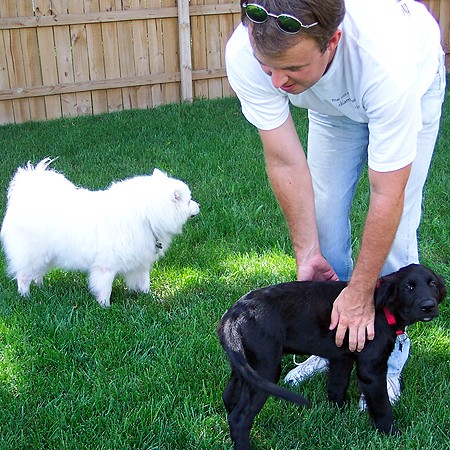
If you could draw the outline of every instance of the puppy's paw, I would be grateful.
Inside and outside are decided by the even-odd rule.
[[[390,427],[379,427],[377,426],[378,431],[385,435],[396,437],[400,437],[402,435],[401,431],[396,428],[395,425],[391,425]]]

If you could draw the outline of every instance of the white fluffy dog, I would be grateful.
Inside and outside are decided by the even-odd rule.
[[[151,176],[139,176],[114,183],[107,190],[93,191],[77,187],[59,173],[48,167],[52,160],[46,158],[33,167],[29,162],[27,167],[18,169],[9,186],[7,207],[1,230],[1,237],[7,260],[9,274],[17,280],[18,290],[21,295],[28,295],[31,281],[42,284],[43,276],[52,268],[86,271],[89,276],[89,286],[101,307],[109,306],[113,280],[118,275],[122,275],[128,287],[135,291],[149,292],[150,284],[149,269],[167,250],[174,235],[179,234],[187,220],[199,212],[199,206],[191,197],[191,193],[187,185],[181,181],[171,178],[156,168]]]

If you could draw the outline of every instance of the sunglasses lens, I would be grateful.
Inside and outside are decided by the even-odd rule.
[[[302,26],[300,22],[295,18],[287,15],[282,15],[278,16],[277,21],[279,28],[283,31],[287,33],[293,34],[297,33],[301,30]]]
[[[295,34],[299,32],[302,28],[309,28],[318,24],[318,22],[315,22],[309,25],[303,25],[300,20],[293,16],[285,13],[278,15],[273,14],[268,12],[265,8],[257,4],[246,4],[245,2],[241,5],[245,9],[245,13],[249,20],[255,23],[261,24],[266,22],[269,16],[277,20],[277,25],[280,29],[286,33],[291,34]]]
[[[248,18],[252,21],[256,23],[263,23],[267,20],[268,16],[267,12],[263,8],[258,5],[254,5],[250,4],[245,7],[245,12]]]

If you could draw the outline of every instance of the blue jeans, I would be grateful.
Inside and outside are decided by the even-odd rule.
[[[367,124],[355,122],[345,117],[329,116],[309,111],[308,162],[312,177],[315,199],[316,213],[321,251],[341,280],[349,280],[353,270],[351,225],[349,217],[355,191],[361,174],[367,162],[367,153],[369,133]],[[411,172],[406,188],[404,209],[399,227],[392,247],[382,270],[383,275],[393,272],[406,265],[419,262],[417,234],[421,216],[423,192],[438,132],[441,110],[445,89],[445,69],[443,59],[442,64],[433,84],[422,98],[422,113],[423,129],[418,133],[417,155],[412,165]]]

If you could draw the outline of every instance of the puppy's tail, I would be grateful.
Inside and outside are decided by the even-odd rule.
[[[244,380],[255,388],[269,394],[291,402],[303,407],[310,407],[310,401],[302,396],[287,389],[277,385],[264,378],[254,369],[250,365],[246,357],[241,335],[231,322],[225,320],[219,325],[218,332],[220,342],[227,355],[232,367],[237,370]]]

